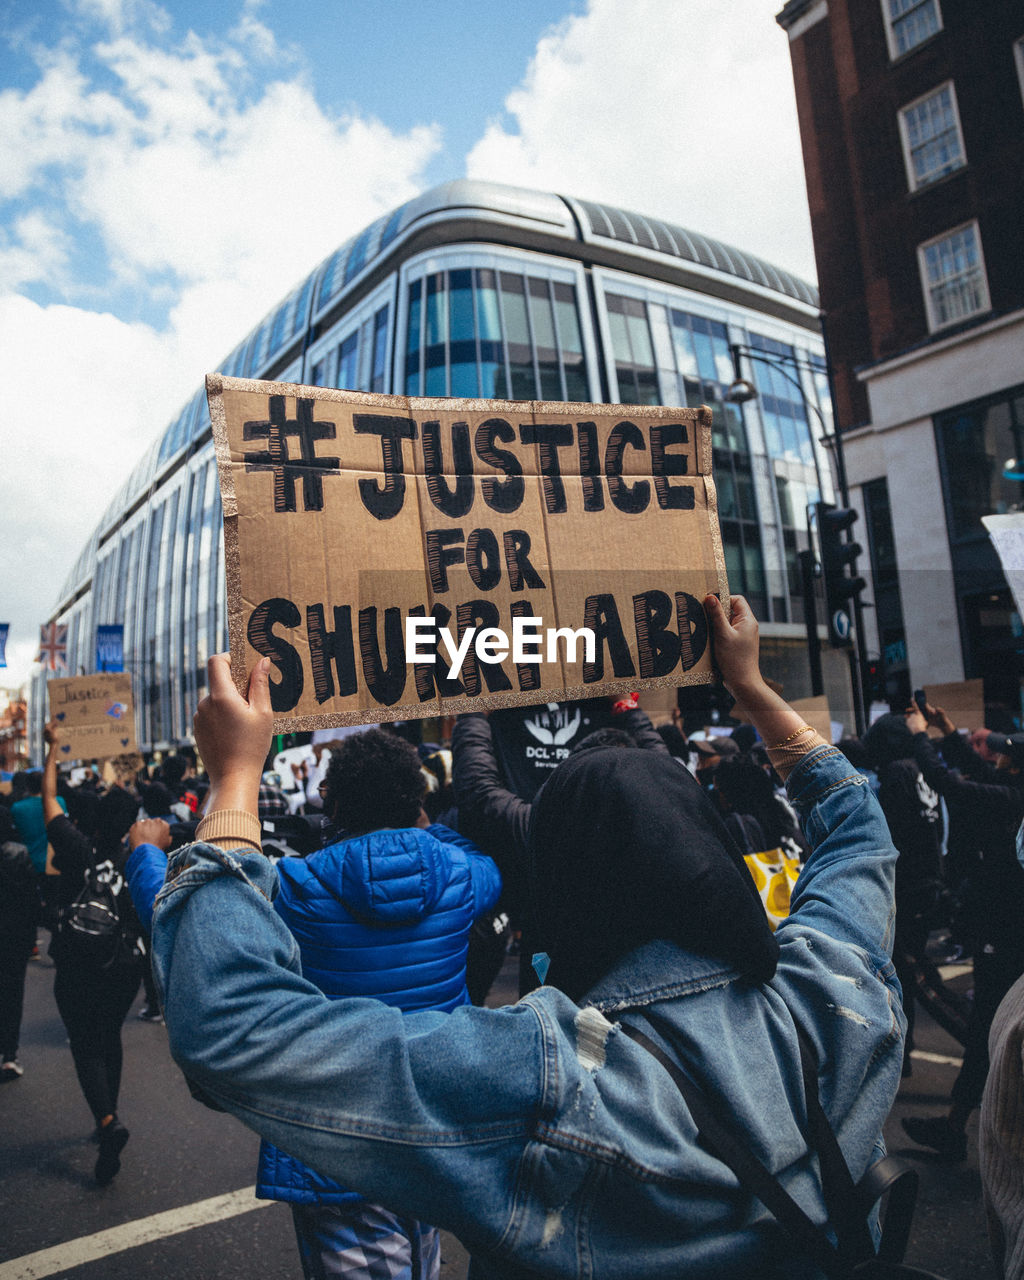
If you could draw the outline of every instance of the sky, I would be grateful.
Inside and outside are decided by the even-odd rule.
[[[730,242],[813,281],[814,267],[787,38],[774,20],[779,0],[268,0],[0,0],[0,372],[5,397],[0,426],[0,621],[11,625],[0,687],[16,687],[30,676],[40,633],[83,546],[132,467],[202,381],[267,311],[334,248],[375,218],[436,183],[463,176],[555,191],[638,210]]]

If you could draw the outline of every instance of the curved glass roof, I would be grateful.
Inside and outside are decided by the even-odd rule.
[[[227,376],[256,377],[383,258],[414,226],[450,219],[462,211],[475,219],[580,243],[576,214],[581,210],[588,224],[582,240],[611,240],[643,253],[683,259],[782,294],[802,304],[817,308],[819,294],[810,284],[758,258],[706,236],[646,216],[605,205],[507,185],[461,179],[437,185],[381,217],[341,245],[265,317],[219,365]],[[203,388],[199,390],[182,409],[115,495],[99,526],[100,535],[175,457],[209,428],[209,417]]]
[[[592,234],[690,261],[739,277],[749,282],[784,294],[810,306],[819,306],[818,290],[800,278],[750,254],[711,238],[650,217],[587,201],[576,201],[589,220]]]

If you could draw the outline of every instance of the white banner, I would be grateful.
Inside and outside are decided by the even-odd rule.
[[[1024,618],[1024,513],[1017,513],[982,517],[982,522],[988,531],[999,557],[1019,614]]]

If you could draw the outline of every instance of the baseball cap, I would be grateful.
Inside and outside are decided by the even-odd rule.
[[[988,735],[987,744],[989,750],[995,753],[1009,756],[1015,765],[1024,766],[1024,733],[1005,734],[992,732]]]

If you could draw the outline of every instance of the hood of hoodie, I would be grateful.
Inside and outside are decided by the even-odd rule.
[[[343,905],[355,918],[377,926],[390,927],[412,924],[432,912],[437,906],[449,878],[450,857],[444,845],[428,831],[418,828],[381,830],[339,842],[308,856],[304,861],[306,869],[319,886]]]

